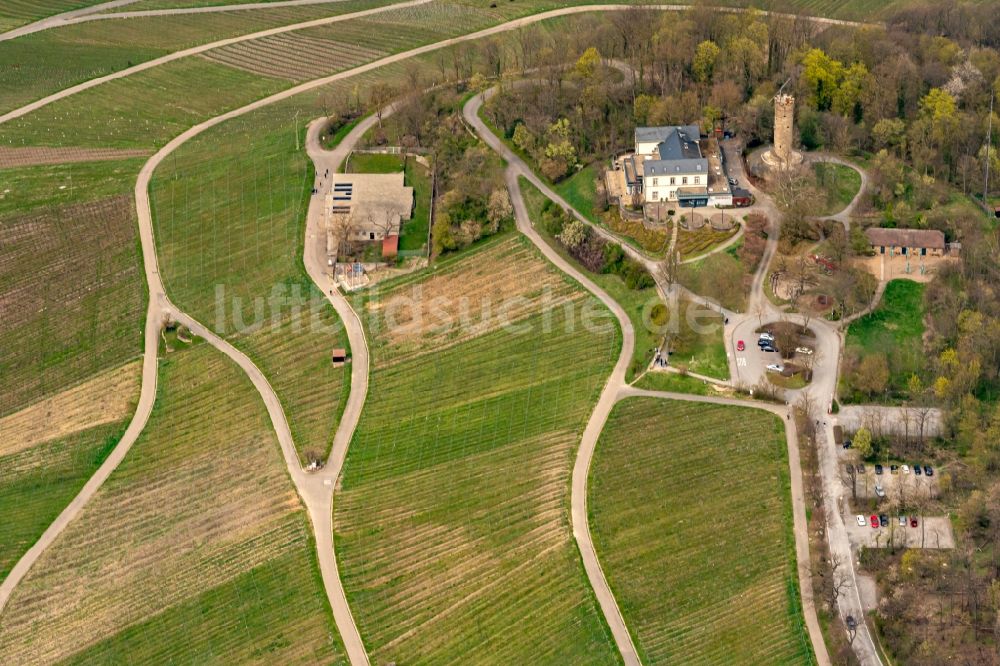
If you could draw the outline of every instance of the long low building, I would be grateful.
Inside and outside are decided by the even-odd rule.
[[[937,230],[907,229],[891,228],[870,228],[865,231],[868,242],[876,254],[892,256],[897,255],[944,256],[948,248],[943,231]]]
[[[333,265],[342,249],[341,243],[383,242],[383,256],[394,256],[403,221],[411,219],[414,203],[413,188],[405,185],[404,173],[398,172],[386,174],[337,174],[332,177],[331,192],[325,195],[324,211],[327,234],[327,252],[329,264]]]

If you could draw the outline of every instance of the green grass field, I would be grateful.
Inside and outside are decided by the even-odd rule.
[[[0,626],[0,651],[10,663],[67,660],[80,663],[109,663],[124,660],[146,663],[223,661],[229,662],[342,663],[343,652],[320,581],[309,524],[288,475],[263,404],[246,376],[222,355],[204,343],[161,360],[159,395],[149,423],[125,460],[14,591]]]
[[[891,386],[899,390],[904,390],[911,372],[920,372],[926,361],[923,355],[922,339],[924,331],[923,316],[924,312],[923,299],[925,285],[910,280],[896,279],[889,282],[879,306],[872,312],[851,323],[848,329],[845,345],[846,349],[856,351],[862,355],[873,353],[884,353],[889,360]]]
[[[106,0],[48,0],[44,3],[28,0],[6,0],[0,7],[0,32],[5,32],[14,28],[57,14],[98,4]]]
[[[837,213],[844,209],[853,199],[861,187],[861,175],[856,170],[844,165],[833,163],[817,162],[812,165],[819,190],[826,192],[826,200],[817,215],[829,215]]]
[[[813,657],[799,609],[785,439],[779,418],[753,409],[638,398],[617,404],[597,446],[588,492],[591,524],[597,554],[644,664],[756,663],[783,664],[812,663]]]
[[[555,185],[553,189],[561,196],[574,208],[590,220],[599,221],[601,216],[595,209],[596,189],[595,180],[602,175],[603,165],[598,163],[593,163],[578,171],[568,178]]]
[[[23,214],[38,208],[53,206],[66,206],[115,196],[131,192],[138,173],[146,159],[142,158],[131,158],[123,160],[87,162],[19,167],[0,170],[0,216]]]
[[[525,238],[506,233],[425,271],[380,287],[362,306],[373,354],[370,395],[349,452],[334,514],[339,567],[356,622],[374,663],[529,663],[617,663],[618,657],[586,580],[569,527],[569,477],[579,436],[618,353],[621,338],[607,317],[597,331],[583,327],[583,309],[602,310],[597,302],[547,264]],[[547,298],[553,307],[547,316],[542,308]]]
[[[705,381],[689,376],[666,372],[648,372],[635,382],[634,387],[642,389],[699,395],[711,395],[715,393]]]

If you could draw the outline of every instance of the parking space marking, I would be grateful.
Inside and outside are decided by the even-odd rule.
[[[747,365],[747,361],[746,357],[741,356],[737,356],[737,366],[740,367],[746,367]]]

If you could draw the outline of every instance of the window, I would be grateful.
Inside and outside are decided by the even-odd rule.
[[[885,254],[885,246],[881,246],[880,249],[880,254]]]
[[[657,200],[658,198],[658,191],[653,190],[651,197],[653,200]]]
[[[653,186],[658,185],[658,178],[654,178],[653,181]]]
[[[676,184],[675,181],[676,181],[675,177],[670,177],[670,185],[674,185]]]
[[[684,185],[688,184],[688,177],[684,176],[683,178],[682,176],[682,184]]]
[[[908,249],[907,247],[903,247],[902,249],[902,253],[903,255],[907,255],[908,253]]]
[[[370,232],[370,240],[374,240],[375,238],[375,234],[374,232]]]
[[[921,248],[921,253],[920,251],[921,256],[926,256],[927,254],[927,248]]]
[[[695,176],[694,179],[694,184],[700,184],[700,176]]]

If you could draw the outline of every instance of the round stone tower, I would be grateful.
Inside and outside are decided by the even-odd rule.
[[[792,133],[794,114],[794,97],[787,94],[779,94],[774,99],[774,114],[775,118],[774,127],[774,154],[781,162],[786,163],[790,161],[792,150]]]
[[[770,172],[790,170],[796,167],[804,161],[800,152],[793,150],[794,96],[779,92],[774,99],[774,137],[773,146],[761,156],[764,168]]]

